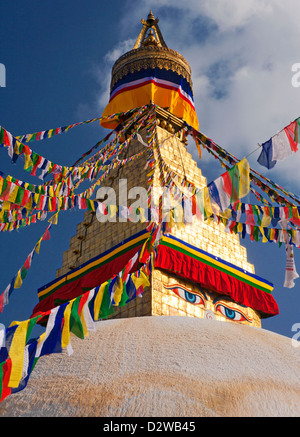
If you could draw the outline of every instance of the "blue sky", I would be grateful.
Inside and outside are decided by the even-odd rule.
[[[300,115],[299,101],[300,89],[291,86],[291,66],[300,61],[298,45],[300,31],[298,21],[300,5],[298,1],[258,0],[229,1],[215,0],[166,1],[162,0],[120,1],[107,2],[92,0],[67,2],[38,0],[16,1],[1,3],[1,37],[0,62],[6,67],[6,87],[0,88],[0,124],[15,135],[19,135],[67,125],[100,116],[108,99],[111,68],[115,59],[133,46],[141,27],[140,18],[146,18],[150,9],[159,17],[159,24],[167,45],[184,55],[192,67],[195,102],[201,131],[240,159],[256,149],[258,143],[262,143]],[[68,249],[70,239],[76,232],[76,225],[82,220],[82,213],[75,211],[61,213],[58,225],[51,228],[51,239],[43,244],[39,255],[35,255],[31,268],[21,288],[15,291],[0,317],[0,322],[7,325],[13,320],[24,320],[30,316],[32,308],[37,302],[37,288],[54,279],[56,269],[62,265],[62,252]],[[247,247],[249,261],[255,264],[256,273],[274,283],[274,296],[278,303],[280,315],[263,321],[263,327],[287,336],[292,336],[292,324],[300,322],[300,278],[293,289],[283,288],[286,253],[275,244],[252,243],[246,239],[241,243]],[[30,144],[35,151],[59,164],[70,165],[108,132],[95,123],[76,128],[64,135]],[[0,294],[5,289],[47,226],[45,221],[16,232],[1,233],[0,266]],[[257,164],[258,151],[249,156],[249,165],[299,196],[299,156],[280,163],[270,172]],[[190,151],[209,181],[221,174],[224,170],[204,152],[200,162],[192,144]],[[20,179],[37,183],[38,179],[28,176],[19,163],[12,165],[3,149],[0,170]],[[300,273],[300,257],[296,248],[295,253],[296,265]]]

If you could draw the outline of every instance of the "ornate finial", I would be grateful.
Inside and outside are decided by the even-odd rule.
[[[148,37],[143,41],[141,45],[146,46],[150,45],[154,45],[157,46],[159,44],[155,38],[153,30],[150,28],[148,35]]]
[[[155,20],[154,16],[151,10],[150,11],[147,18],[147,23],[152,26],[153,22],[157,21],[156,22],[160,21],[158,19],[158,18]]]
[[[155,19],[153,14],[150,9],[146,22],[144,19],[141,19],[141,23],[144,25],[137,39],[133,49],[136,49],[142,46],[152,45],[156,45],[160,47],[168,48],[163,38],[158,25],[159,19],[157,18]],[[147,33],[150,28],[151,32],[150,31],[147,37]]]
[[[142,20],[143,26],[132,50],[128,51],[118,58],[113,66],[111,82],[111,91],[120,80],[127,75],[139,71],[156,68],[160,69],[171,70],[184,78],[192,89],[191,72],[190,66],[184,57],[177,52],[168,48],[161,34],[158,24],[158,18],[155,19],[151,10],[146,21]]]

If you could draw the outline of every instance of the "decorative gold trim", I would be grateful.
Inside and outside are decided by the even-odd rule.
[[[184,77],[189,83],[192,89],[191,69],[184,57],[174,50],[165,47],[161,47],[153,45],[141,46],[140,48],[131,50],[120,57],[115,63],[112,69],[111,90],[118,81],[129,73],[134,73],[134,72],[149,68],[157,68],[171,70]]]

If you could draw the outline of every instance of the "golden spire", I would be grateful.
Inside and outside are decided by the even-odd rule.
[[[149,69],[157,68],[162,69],[171,70],[184,77],[189,83],[192,89],[191,70],[189,65],[184,57],[174,50],[167,47],[158,25],[159,19],[155,19],[151,9],[146,20],[141,20],[143,27],[132,50],[124,54],[118,58],[113,66],[112,71],[111,90],[118,81],[129,73]]]
[[[158,25],[159,19],[157,18],[155,19],[153,14],[150,9],[146,22],[144,19],[141,19],[141,23],[144,25],[137,39],[133,49],[136,49],[142,46],[154,45],[159,47],[163,47],[168,48],[164,40]]]

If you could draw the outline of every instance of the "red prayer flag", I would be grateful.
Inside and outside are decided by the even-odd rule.
[[[43,236],[43,241],[49,240],[50,238],[50,236],[49,227],[48,227],[45,232]]]
[[[298,143],[294,140],[295,136],[295,130],[297,127],[297,122],[295,121],[291,123],[286,127],[284,129],[290,144],[292,150],[295,152],[298,150]]]

